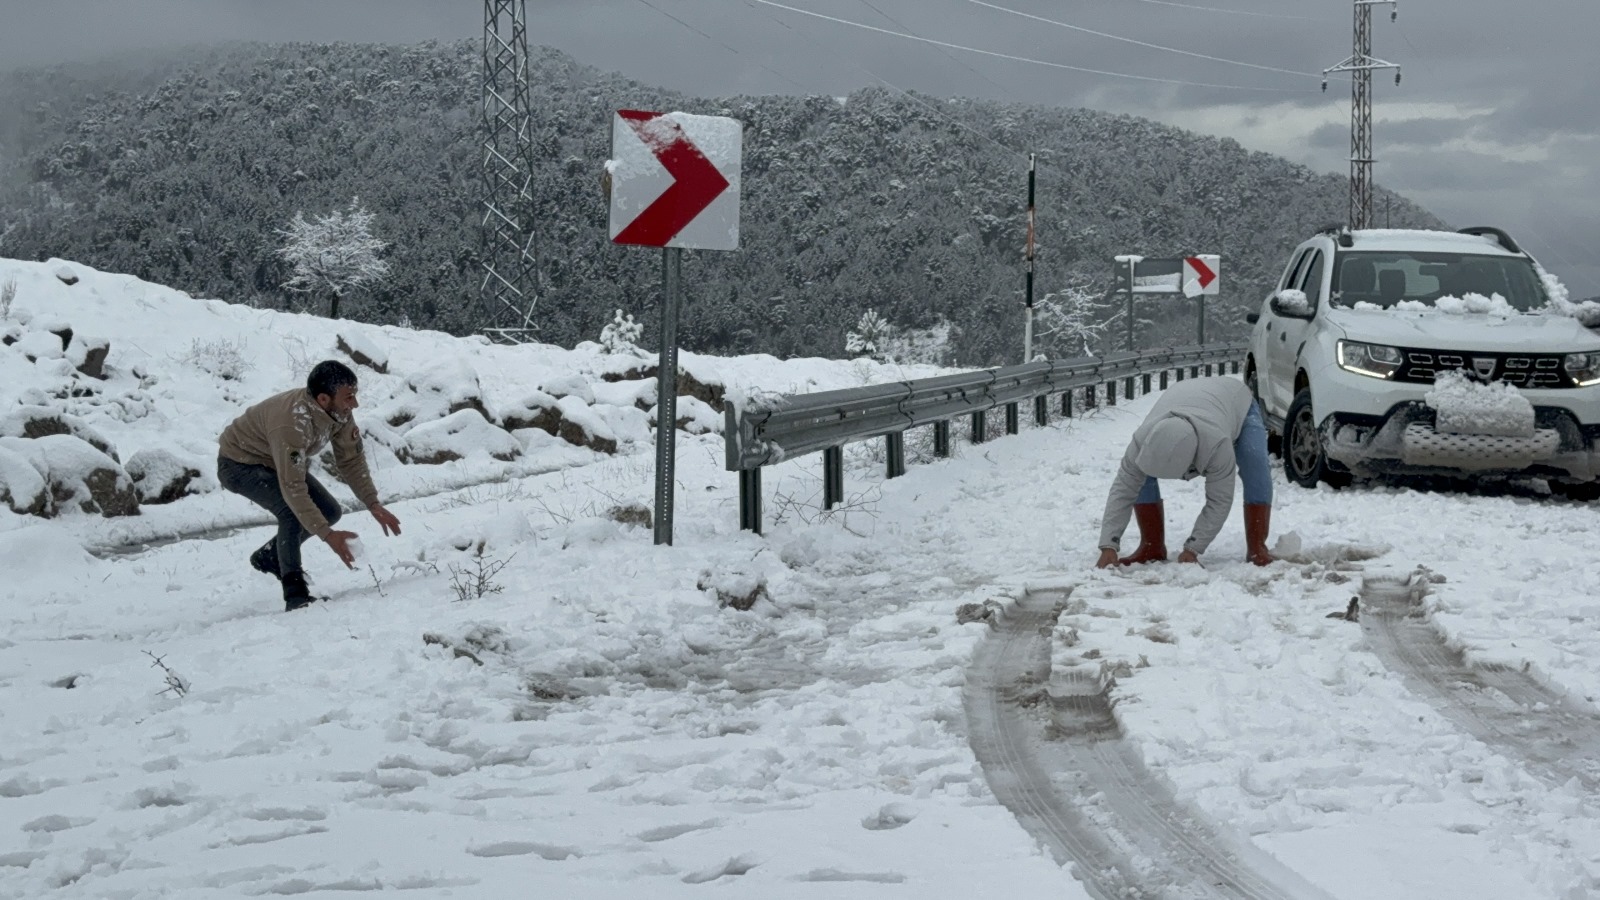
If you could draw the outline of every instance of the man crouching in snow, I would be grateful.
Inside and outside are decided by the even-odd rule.
[[[351,412],[358,407],[357,378],[350,368],[337,361],[327,359],[314,367],[305,386],[275,395],[247,409],[224,430],[219,441],[218,477],[222,486],[270,511],[278,520],[278,534],[249,557],[253,568],[281,579],[286,610],[296,610],[312,602],[301,562],[301,545],[313,534],[324,540],[347,566],[354,569],[354,554],[348,542],[358,537],[354,532],[332,530],[342,513],[336,501],[308,470],[309,461],[331,441],[337,472],[388,534],[400,534],[400,521],[380,503],[365,460],[361,436]]]
[[[1110,491],[1103,516],[1098,567],[1165,560],[1164,513],[1157,479],[1206,477],[1206,502],[1179,557],[1179,562],[1196,562],[1219,532],[1232,504],[1236,471],[1244,486],[1244,521],[1248,561],[1262,567],[1273,562],[1266,546],[1273,491],[1267,453],[1266,434],[1261,412],[1248,387],[1236,379],[1217,377],[1180,382],[1165,391],[1132,437]],[[1138,550],[1129,557],[1118,559],[1121,538],[1131,513],[1136,514],[1141,540]]]

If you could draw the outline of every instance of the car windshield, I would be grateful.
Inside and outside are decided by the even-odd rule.
[[[1512,308],[1522,313],[1537,310],[1548,302],[1533,262],[1524,257],[1476,255],[1459,253],[1390,251],[1341,253],[1331,280],[1331,300],[1337,306],[1350,307],[1363,303],[1389,309],[1409,300],[1431,306],[1441,297],[1463,298],[1468,294],[1503,297]]]

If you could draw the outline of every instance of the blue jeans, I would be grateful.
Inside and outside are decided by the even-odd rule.
[[[218,462],[218,477],[222,487],[252,501],[274,515],[278,523],[275,547],[280,575],[302,571],[301,545],[312,536],[303,526],[281,493],[276,472],[266,466],[243,464],[219,455]],[[332,526],[341,518],[342,511],[337,502],[313,475],[307,473],[306,484],[312,501]]]
[[[1238,475],[1243,487],[1244,503],[1248,505],[1272,504],[1273,492],[1264,422],[1258,405],[1253,402],[1234,445]],[[1148,477],[1135,502],[1141,504],[1161,502],[1158,479]]]

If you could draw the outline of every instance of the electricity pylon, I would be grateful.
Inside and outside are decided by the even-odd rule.
[[[1323,71],[1322,90],[1327,91],[1327,75],[1337,72],[1352,72],[1352,116],[1351,120],[1349,226],[1352,230],[1371,227],[1372,181],[1372,72],[1381,69],[1395,69],[1395,84],[1401,81],[1400,66],[1371,57],[1371,6],[1380,3],[1391,4],[1391,22],[1397,18],[1397,2],[1393,0],[1354,0],[1354,36],[1352,57]]]
[[[483,330],[493,339],[515,343],[531,338],[538,329],[533,320],[538,284],[531,183],[533,163],[525,0],[486,0],[482,70],[483,168],[481,239],[484,274],[479,295],[487,321]]]

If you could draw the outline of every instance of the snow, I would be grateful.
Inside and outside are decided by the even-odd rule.
[[[1470,314],[1504,316],[1514,316],[1522,314],[1499,293],[1486,296],[1479,293],[1469,292],[1462,296],[1442,295],[1430,303],[1416,300],[1403,300],[1395,304],[1394,308],[1401,311],[1422,312],[1435,311],[1450,315],[1466,315]],[[1362,301],[1354,305],[1358,309],[1373,309],[1382,307]]]
[[[1423,602],[1428,624],[1470,660],[1530,674],[1587,709],[1600,692],[1600,542],[1590,506],[1551,501],[1534,491],[1424,492],[1387,484],[1306,491],[1277,479],[1273,522],[1280,561],[1262,570],[1243,563],[1243,536],[1235,517],[1199,565],[1093,570],[1099,509],[1128,437],[1153,399],[1143,398],[974,447],[957,438],[954,459],[931,461],[909,434],[910,472],[887,482],[874,444],[847,447],[846,505],[820,510],[821,459],[812,454],[766,470],[766,535],[739,531],[737,479],[724,469],[721,435],[678,435],[674,545],[657,547],[638,513],[654,495],[651,446],[608,457],[530,429],[513,464],[478,456],[438,466],[374,465],[374,479],[404,531],[388,538],[360,511],[340,522],[365,540],[361,567],[347,571],[313,541],[305,558],[325,604],[284,614],[275,585],[245,561],[270,532],[263,512],[219,490],[115,520],[75,512],[51,521],[0,511],[0,896],[191,898],[367,890],[488,898],[775,897],[1083,898],[1090,895],[995,798],[969,745],[962,690],[988,624],[956,622],[961,604],[1013,605],[1031,589],[1072,591],[1051,638],[1051,666],[1104,674],[1127,741],[1179,799],[1340,900],[1594,897],[1600,873],[1600,825],[1591,786],[1547,782],[1533,762],[1477,740],[1380,658],[1361,624],[1331,618],[1368,577],[1438,574]],[[0,347],[0,410],[41,395],[86,422],[127,457],[146,447],[212,460],[219,430],[248,404],[294,384],[305,361],[338,356],[330,322],[206,301],[76,264],[77,286],[54,279],[61,264],[0,261],[0,281],[18,279],[17,307],[114,336],[98,395],[55,399],[72,374]],[[339,322],[386,352],[394,375],[360,372],[363,428],[418,370],[442,362],[429,382],[453,397],[481,372],[485,405],[502,409],[563,377],[605,370],[599,351],[497,346],[428,332]],[[821,360],[685,355],[685,365],[741,398],[925,376],[940,370]],[[184,360],[191,342],[229,342],[251,366],[229,380]],[[1195,483],[1164,486],[1174,534],[1197,516],[1204,496]],[[636,409],[637,393],[596,388],[594,408]]]
[[[1424,397],[1426,404],[1436,410],[1436,430],[1442,433],[1478,434],[1517,437],[1532,437],[1535,429],[1535,412],[1529,400],[1513,386],[1502,382],[1484,384],[1471,380],[1462,370],[1451,370],[1438,373],[1433,386]]]

